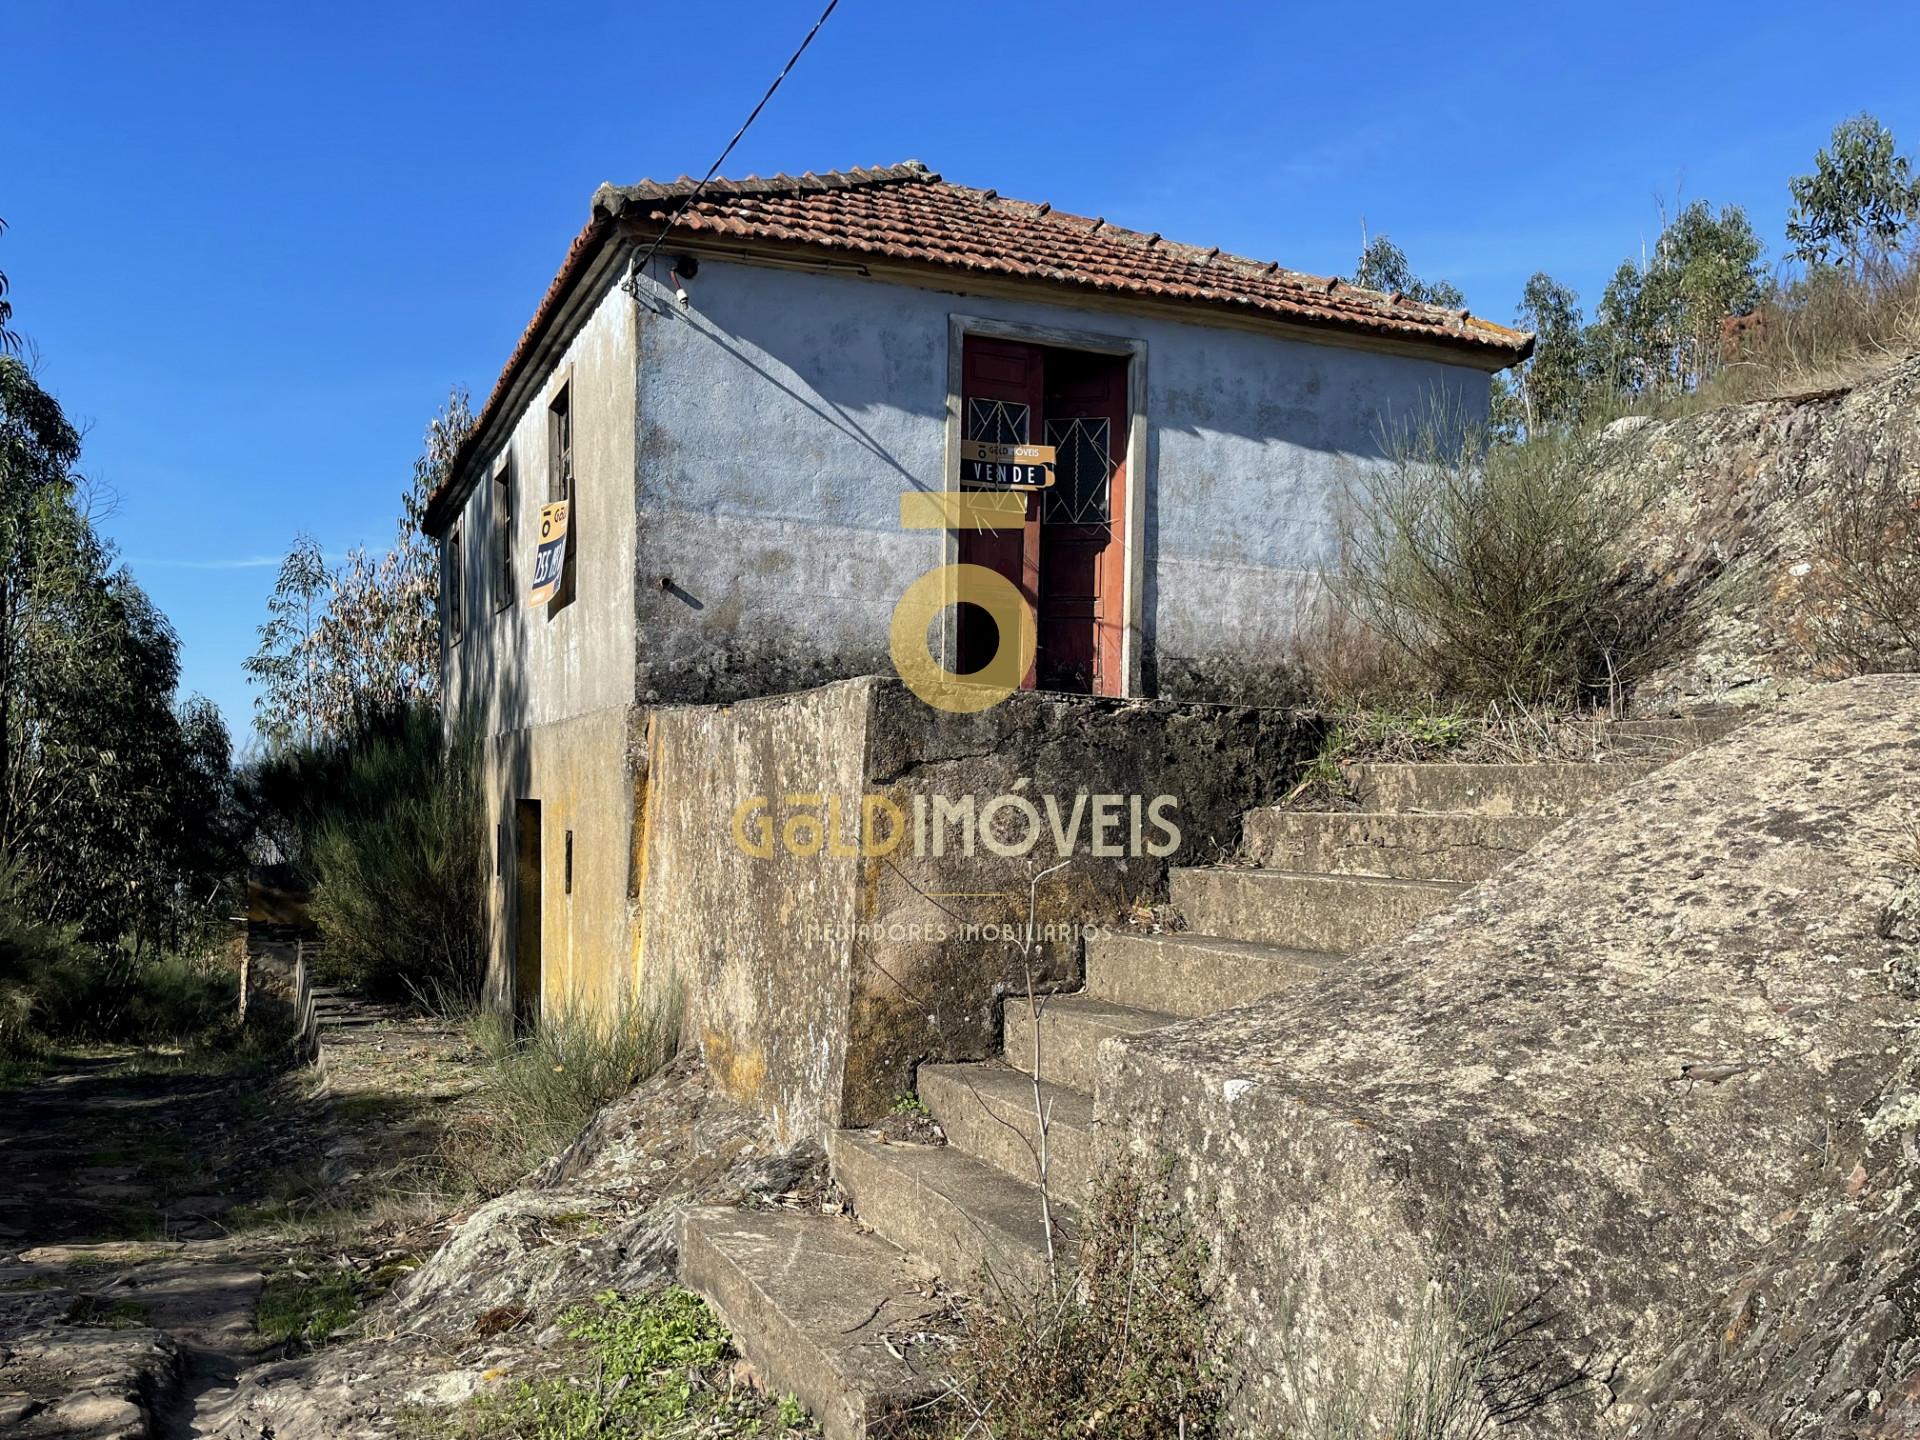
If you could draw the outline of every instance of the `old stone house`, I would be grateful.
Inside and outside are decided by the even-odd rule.
[[[1043,691],[1188,702],[1259,702],[1332,548],[1332,498],[1349,468],[1380,462],[1386,429],[1431,410],[1483,417],[1492,373],[1525,357],[1532,337],[1479,319],[953,184],[912,162],[888,168],[707,184],[604,186],[427,516],[442,549],[447,711],[485,736],[488,806],[499,876],[493,916],[499,983],[529,1009],[570,996],[624,996],[647,964],[643,921],[649,721],[659,707],[727,703],[895,669],[895,622],[910,586],[956,561],[1002,575],[1031,613],[1036,651],[1020,682]],[[969,442],[1053,447],[1053,485],[1013,502],[1022,517],[986,530],[938,507],[988,472]],[[995,644],[997,626],[936,592],[927,651],[950,670],[970,671]],[[542,604],[528,600],[544,503],[570,501],[563,578]]]

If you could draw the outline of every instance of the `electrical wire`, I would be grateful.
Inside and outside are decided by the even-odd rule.
[[[667,220],[652,245],[631,272],[635,280],[642,274],[681,217],[699,197],[706,184],[710,182],[808,48],[822,27],[837,7],[839,0],[831,0],[738,130],[700,180]]]

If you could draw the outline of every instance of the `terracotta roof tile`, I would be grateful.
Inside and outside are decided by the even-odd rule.
[[[1463,348],[1510,362],[1525,358],[1532,337],[1459,311],[1433,307],[1211,249],[1201,249],[1031,203],[947,182],[915,161],[890,167],[709,184],[683,214],[679,209],[694,188],[692,180],[600,188],[594,210],[647,234],[671,221],[674,233],[800,244],[843,254],[1038,281],[1081,289],[1230,308],[1274,318]]]
[[[451,487],[496,421],[508,391],[561,306],[616,226],[649,237],[671,223],[669,234],[801,246],[817,251],[1227,310],[1284,321],[1462,350],[1495,363],[1517,363],[1531,352],[1533,336],[1479,318],[1282,267],[1127,230],[1104,221],[947,182],[915,160],[892,167],[709,181],[683,213],[680,207],[697,186],[693,179],[599,187],[591,221],[579,235],[478,416],[476,428],[429,507],[429,526],[442,528]]]

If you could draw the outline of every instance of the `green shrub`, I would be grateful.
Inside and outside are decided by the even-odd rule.
[[[1084,1433],[1119,1440],[1207,1439],[1222,1434],[1226,1376],[1207,1278],[1209,1252],[1171,1193],[1168,1170],[1132,1158],[1104,1175],[1085,1220],[1077,1261],[1060,1275],[1057,1297],[1050,1286],[1032,1295],[989,1282],[967,1317],[952,1384],[955,1435],[990,1440],[1045,1440]]]
[[[371,994],[388,998],[477,997],[485,975],[485,846],[478,779],[479,747],[469,739],[445,743],[437,716],[425,709],[412,712],[385,732],[356,741],[334,792],[314,824],[308,848],[316,884],[310,910],[325,939],[323,963],[331,977]]]
[[[73,931],[36,922],[23,909],[21,892],[22,882],[17,864],[0,865],[0,1058],[24,1059],[33,1055],[39,1048],[41,1013],[40,995],[51,979],[78,961],[81,951]]]
[[[502,1192],[573,1141],[601,1108],[659,1070],[674,1054],[679,1028],[678,1005],[643,1002],[605,1019],[581,1003],[549,1016],[529,1035],[515,1036],[511,1020],[493,1013],[477,1014],[470,1023],[475,1039],[491,1060],[474,1103],[442,1144],[443,1163],[455,1185],[489,1195]]]
[[[1483,434],[1431,423],[1397,438],[1389,463],[1359,472],[1340,506],[1342,553],[1334,588],[1355,614],[1412,658],[1432,695],[1466,702],[1586,707],[1615,700],[1697,634],[1700,606],[1711,576],[1683,584],[1662,583],[1635,560],[1630,538],[1650,499],[1596,485],[1588,445],[1577,438],[1543,435],[1523,445],[1490,446]]]
[[[218,954],[198,957],[138,950],[129,941],[83,944],[72,929],[42,924],[25,914],[17,869],[0,870],[0,1057],[26,1058],[52,1040],[69,1039],[108,1042],[183,1042],[203,1037],[231,1020],[237,1004],[237,974]]]
[[[123,945],[83,948],[45,976],[38,997],[38,1022],[47,1035],[103,1042],[185,1043],[203,1039],[233,1019],[237,1008],[237,975],[221,958],[168,955],[141,957]]]

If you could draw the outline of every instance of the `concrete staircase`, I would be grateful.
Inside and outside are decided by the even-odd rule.
[[[732,1326],[738,1346],[776,1390],[796,1393],[834,1439],[911,1434],[913,1410],[939,1395],[938,1344],[909,1348],[929,1323],[929,1278],[968,1291],[984,1281],[1033,1286],[1045,1280],[1048,1242],[1036,1179],[1036,1096],[1048,1110],[1049,1192],[1054,1199],[1054,1247],[1071,1251],[1077,1214],[1096,1182],[1095,1085],[1102,1042],[1246,1003],[1312,979],[1368,947],[1393,939],[1529,849],[1548,832],[1608,793],[1729,728],[1732,720],[1622,721],[1607,727],[1603,758],[1581,763],[1354,765],[1348,776],[1363,808],[1352,812],[1251,811],[1244,819],[1243,863],[1175,870],[1170,899],[1189,928],[1181,933],[1115,933],[1088,940],[1084,993],[1006,1000],[1002,1057],[972,1064],[925,1064],[917,1075],[918,1094],[948,1136],[945,1147],[890,1143],[871,1133],[841,1130],[828,1138],[833,1175],[865,1230],[833,1217],[769,1216],[722,1210],[691,1211],[683,1224],[683,1272]],[[817,1316],[820,1292],[847,1293],[853,1326],[836,1330]]]

